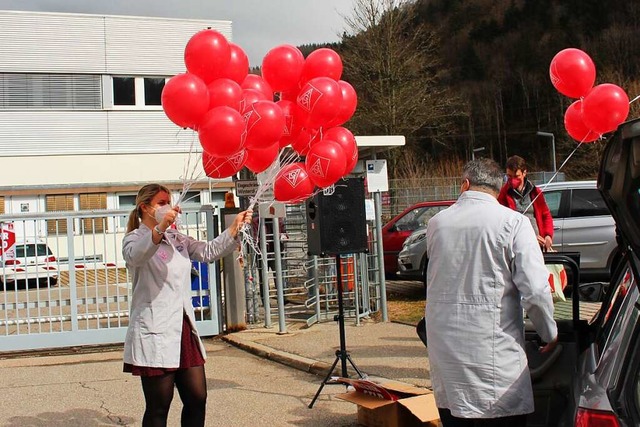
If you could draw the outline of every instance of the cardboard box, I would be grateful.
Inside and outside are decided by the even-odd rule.
[[[358,423],[368,427],[439,427],[439,415],[432,392],[426,389],[413,386],[408,384],[392,381],[377,381],[343,378],[335,378],[336,382],[342,383],[352,386],[354,390],[335,396],[341,399],[357,404],[358,408]]]

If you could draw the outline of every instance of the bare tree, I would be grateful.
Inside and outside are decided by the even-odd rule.
[[[365,132],[370,134],[403,135],[407,138],[407,145],[411,147],[441,143],[453,119],[460,115],[460,102],[441,81],[445,71],[439,59],[439,41],[435,31],[419,23],[415,1],[389,0],[354,0],[352,15],[344,18],[349,31],[343,35],[342,54],[345,66],[345,78],[354,83],[358,96],[358,110],[349,125],[357,132]],[[398,155],[391,151],[387,156],[392,165]]]

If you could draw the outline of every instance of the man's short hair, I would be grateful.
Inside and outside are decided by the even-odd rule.
[[[492,192],[499,193],[503,184],[503,179],[504,173],[499,165],[492,159],[483,158],[481,159],[473,160],[464,165],[462,178],[468,180],[470,184],[470,187],[482,187],[492,191]]]
[[[527,167],[526,162],[522,157],[515,155],[508,158],[506,164],[506,169],[516,172],[517,170],[526,171],[527,171]]]

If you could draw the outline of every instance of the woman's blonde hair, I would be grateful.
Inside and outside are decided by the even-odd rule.
[[[168,188],[159,184],[147,184],[140,189],[136,197],[136,206],[130,213],[127,225],[127,232],[133,231],[139,227],[142,214],[141,206],[145,204],[149,205],[154,197],[160,192],[166,192],[167,194],[171,194]]]

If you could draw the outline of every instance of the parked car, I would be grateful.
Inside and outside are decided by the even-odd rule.
[[[396,216],[383,226],[382,231],[384,255],[384,263],[385,271],[388,275],[392,275],[398,270],[397,265],[398,254],[402,248],[405,240],[412,232],[420,227],[425,226],[434,215],[454,203],[454,201],[431,201],[427,202],[421,202],[413,205]]]
[[[620,253],[616,245],[614,220],[596,186],[596,181],[571,181],[540,185],[554,220],[554,230],[553,247],[559,252],[580,252],[580,275],[582,282],[609,280],[612,271],[620,261]],[[428,261],[426,254],[426,227],[418,229],[407,238],[398,256],[398,277],[415,280],[425,280]]]
[[[545,371],[533,383],[536,399],[536,413],[528,419],[531,426],[575,426],[628,427],[640,425],[640,290],[637,285],[640,272],[640,182],[640,164],[637,160],[640,152],[640,118],[621,125],[614,136],[607,142],[601,164],[597,186],[616,223],[620,238],[619,262],[611,277],[599,312],[589,321],[579,319],[582,292],[573,293],[573,319],[558,320],[559,346],[547,360]],[[528,342],[538,345],[537,336],[531,331],[526,333]]]
[[[53,253],[46,243],[40,241],[30,240],[17,242],[11,247],[6,250],[0,258],[0,285],[5,287],[23,282],[27,284],[32,284],[56,286],[58,278],[58,268],[57,261]]]
[[[566,182],[555,182],[540,186],[550,210],[554,221],[554,228],[553,247],[559,252],[580,252],[580,275],[582,281],[609,280],[612,271],[617,265],[620,259],[620,254],[617,248],[615,236],[615,222],[604,200],[597,188],[596,181],[570,181]]]

